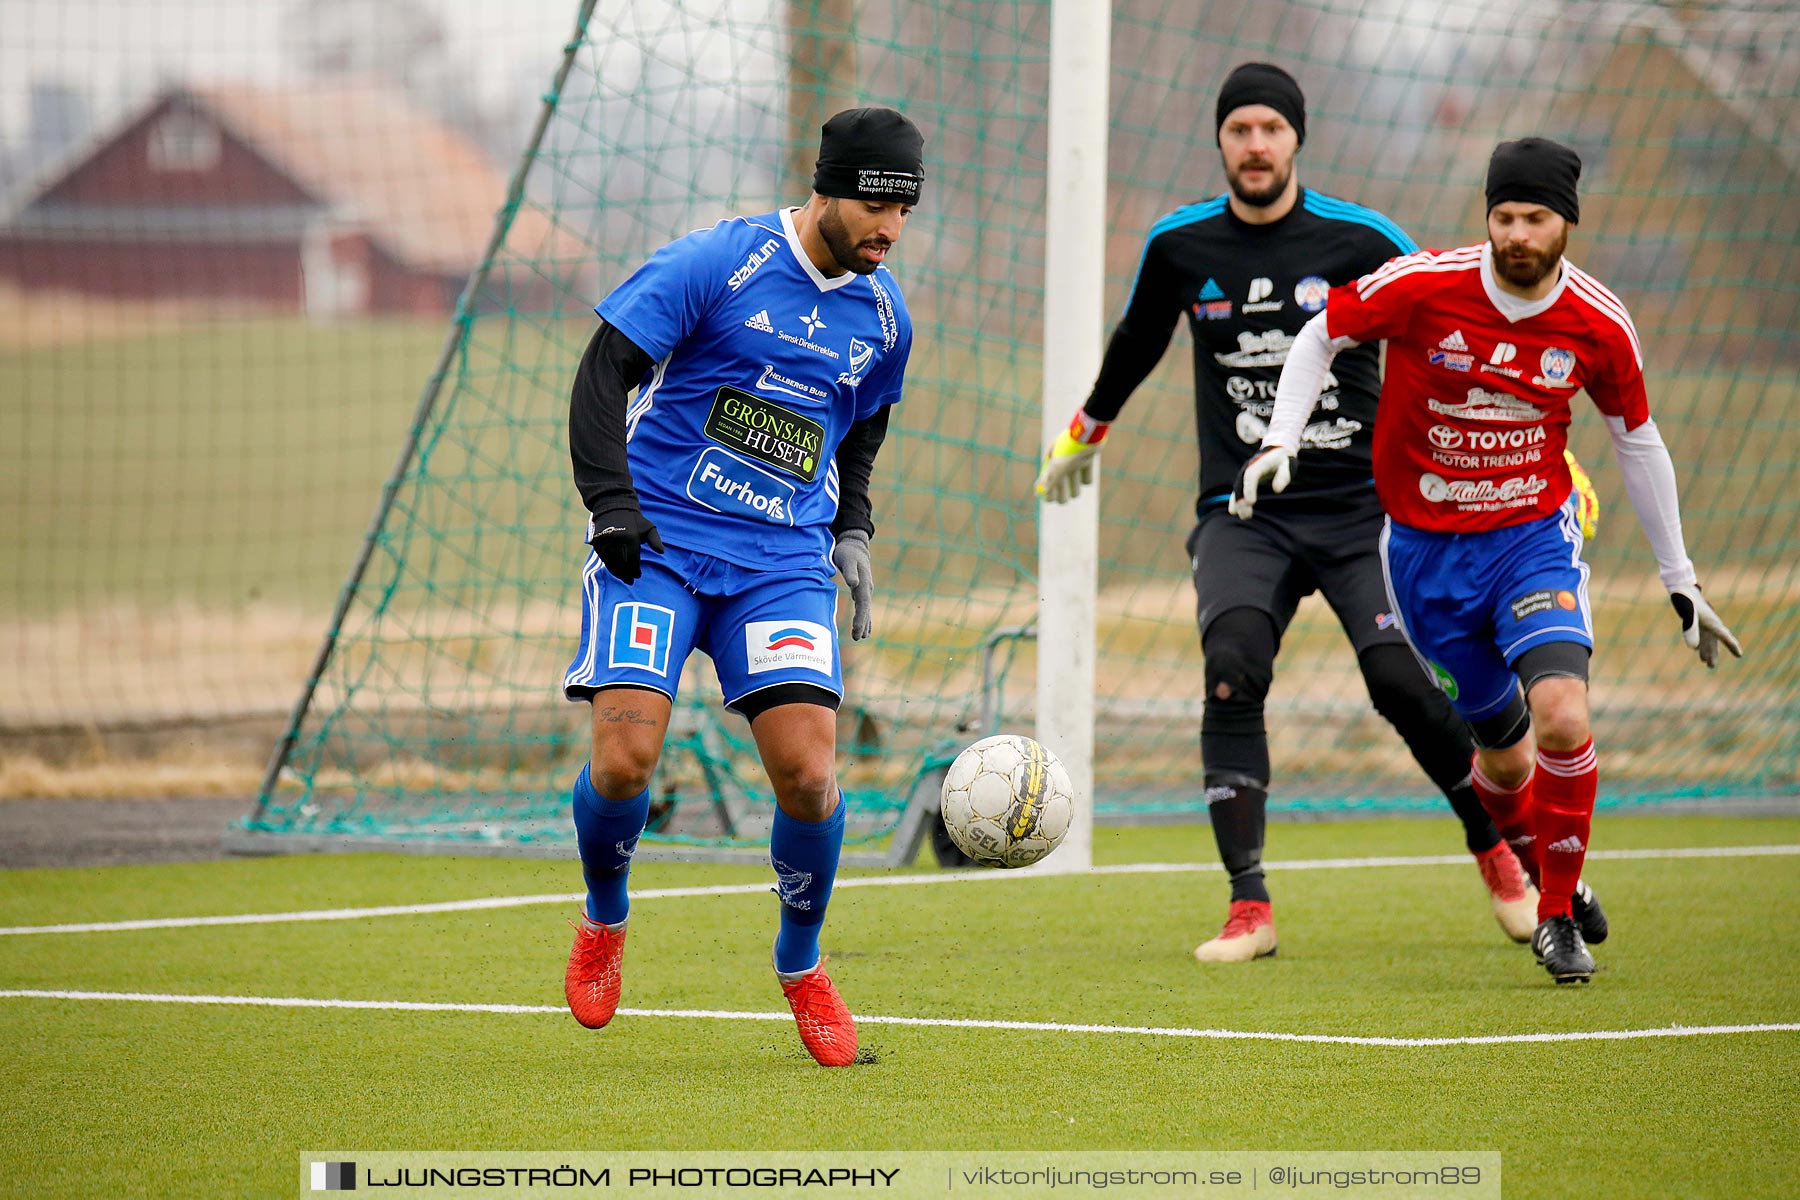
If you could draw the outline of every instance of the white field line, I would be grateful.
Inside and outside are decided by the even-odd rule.
[[[1116,1034],[1171,1038],[1286,1042],[1399,1048],[1661,1038],[1760,1033],[1800,1032],[1800,1022],[1701,1026],[1673,1026],[1642,1029],[1415,1038],[1336,1035],[1166,1027],[858,1015],[857,1024],[1077,1034]],[[415,1002],[305,998],[13,989],[0,991],[0,998],[130,1002],[292,1008],[347,1009],[517,1015],[566,1015],[566,1006]],[[790,1013],[708,1010],[620,1008],[619,1015],[631,1017],[737,1021],[791,1021]]]
[[[585,898],[582,893],[558,893],[390,906],[9,927],[0,927],[0,936],[43,934],[114,932],[186,927],[345,920],[484,910],[552,904],[577,904]],[[1015,881],[1052,877],[1048,872],[983,870],[909,875],[852,877],[837,880],[834,889]],[[1800,855],[1800,844],[1589,851],[1587,860],[1721,858]],[[1320,859],[1265,863],[1265,869],[1281,872],[1396,867],[1464,865],[1471,861],[1468,855]],[[631,901],[765,893],[771,889],[772,883],[646,889],[632,892]],[[1222,871],[1219,863],[1143,863],[1094,867],[1088,874],[1097,876]]]

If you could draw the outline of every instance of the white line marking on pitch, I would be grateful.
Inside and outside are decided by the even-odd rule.
[[[0,936],[38,934],[116,932],[168,928],[346,920],[577,903],[585,898],[582,893],[558,893],[390,906],[9,927],[0,927]],[[835,889],[1013,881],[1050,877],[1054,873],[984,870],[907,875],[850,877],[836,880]],[[1741,846],[1589,851],[1587,860],[1758,857],[1800,855],[1800,845]],[[1467,855],[1320,859],[1265,863],[1265,868],[1281,872],[1396,867],[1463,865],[1470,861]],[[765,893],[773,884],[762,883],[660,888],[632,892],[632,901]],[[1219,863],[1143,863],[1094,867],[1087,875],[1113,875],[1222,871]]]
[[[1800,1032],[1800,1022],[1784,1023],[1654,1027],[1645,1029],[1415,1038],[1354,1036],[1190,1028],[858,1015],[858,1024],[1060,1033],[1121,1034],[1171,1038],[1268,1041],[1407,1048],[1416,1047],[1639,1039],[1775,1032]],[[321,998],[233,996],[14,989],[0,991],[0,998],[15,998],[209,1005],[477,1013],[513,1015],[563,1015],[567,1010],[562,1006],[356,1000]],[[621,1016],[734,1021],[791,1021],[789,1013],[701,1010],[620,1008]]]

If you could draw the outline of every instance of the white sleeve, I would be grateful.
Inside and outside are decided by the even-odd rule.
[[[1653,419],[1628,432],[1623,418],[1609,416],[1605,418],[1627,493],[1654,552],[1663,584],[1670,589],[1696,584],[1697,578],[1695,569],[1685,550],[1679,509],[1675,471],[1669,454]]]
[[[1302,437],[1336,355],[1342,350],[1358,343],[1347,337],[1331,338],[1326,329],[1326,313],[1322,311],[1308,321],[1295,338],[1289,349],[1278,384],[1272,413],[1262,446],[1280,445],[1298,451]]]

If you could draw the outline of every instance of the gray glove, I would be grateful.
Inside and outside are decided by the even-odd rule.
[[[1742,658],[1741,644],[1702,595],[1699,586],[1695,584],[1673,589],[1670,594],[1671,602],[1683,624],[1683,639],[1688,646],[1697,650],[1699,657],[1709,669],[1715,667],[1719,656],[1719,648],[1722,644],[1736,657]]]
[[[853,640],[863,640],[872,633],[872,574],[869,535],[860,529],[851,529],[838,536],[832,552],[832,561],[850,590],[853,606],[851,634]]]

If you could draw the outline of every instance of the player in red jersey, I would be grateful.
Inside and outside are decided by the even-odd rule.
[[[1587,697],[1588,662],[1593,645],[1580,526],[1563,455],[1573,392],[1584,388],[1604,416],[1630,500],[1652,546],[1687,643],[1711,669],[1722,645],[1741,658],[1741,646],[1703,596],[1683,542],[1673,464],[1649,413],[1637,334],[1622,301],[1563,257],[1569,228],[1577,223],[1580,159],[1571,149],[1542,138],[1500,143],[1489,162],[1486,243],[1407,255],[1331,292],[1326,309],[1298,334],[1284,368],[1263,449],[1239,473],[1230,511],[1248,519],[1261,489],[1282,491],[1294,469],[1296,448],[1334,356],[1346,346],[1383,338],[1389,343],[1372,450],[1376,489],[1387,515],[1381,555],[1395,612],[1407,640],[1473,729],[1477,793],[1541,886],[1533,950],[1558,983],[1586,982],[1595,968],[1586,943],[1605,937],[1604,921],[1582,934],[1583,867],[1598,779]]]

